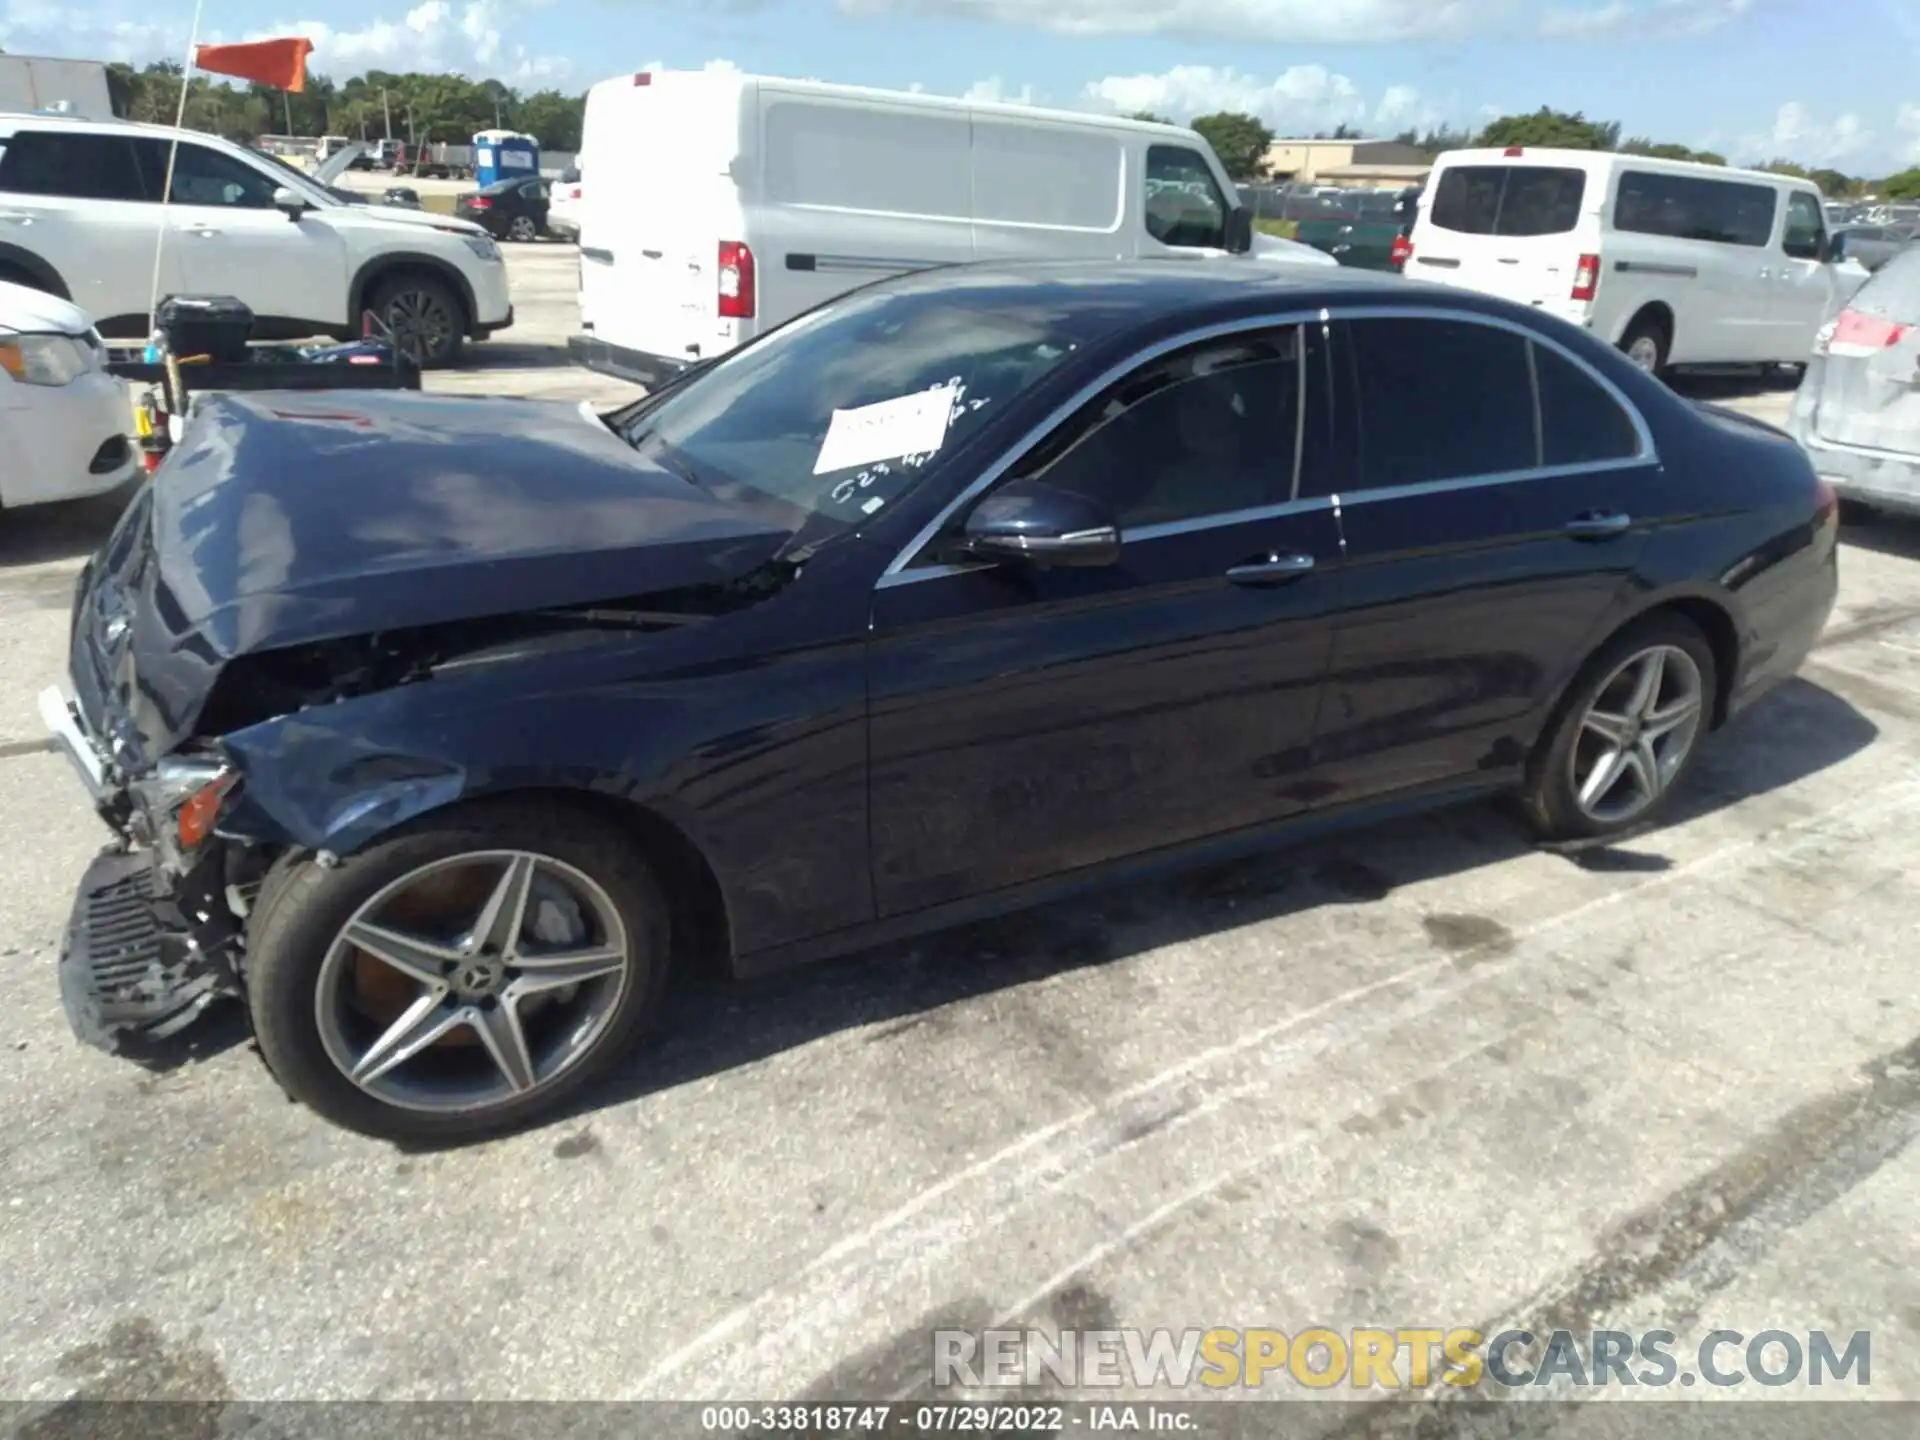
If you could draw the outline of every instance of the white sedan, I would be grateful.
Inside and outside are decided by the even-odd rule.
[[[0,281],[0,457],[0,508],[82,498],[109,491],[133,477],[138,467],[137,451],[128,436],[132,420],[129,396],[122,383],[104,371],[105,351],[87,315],[75,305],[32,289]]]

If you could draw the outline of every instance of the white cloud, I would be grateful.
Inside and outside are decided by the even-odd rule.
[[[1609,0],[1602,4],[1579,9],[1551,8],[1540,16],[1539,32],[1546,37],[1582,40],[1620,39],[1633,41],[1686,38],[1710,33],[1747,15],[1753,0],[1654,0],[1636,5],[1625,0]]]
[[[454,71],[476,78],[496,78],[515,84],[553,84],[570,76],[573,66],[565,57],[535,53],[525,44],[509,41],[505,32],[513,17],[499,0],[470,0],[457,6],[449,0],[424,0],[397,20],[380,19],[354,29],[338,29],[321,20],[299,20],[258,30],[250,39],[298,33],[312,39],[315,48],[310,64],[313,71],[341,78],[372,68],[393,71]]]
[[[1794,101],[1780,105],[1770,131],[1747,137],[1739,147],[1760,164],[1778,157],[1813,167],[1828,166],[1846,169],[1849,161],[1859,162],[1867,151],[1884,148],[1875,145],[1875,136],[1858,114],[1847,111],[1830,120],[1820,120],[1805,103]],[[1902,106],[1902,114],[1911,107]]]
[[[1895,153],[1901,165],[1908,166],[1920,164],[1920,106],[1913,103],[1903,103],[1899,107],[1894,120],[1894,129],[1898,138],[1895,143]]]
[[[1022,85],[1016,90],[1009,90],[1002,78],[995,76],[974,83],[963,94],[961,98],[973,102],[1036,105],[1041,101],[1032,85]]]
[[[1494,36],[1621,34],[1622,39],[1704,33],[1746,13],[1752,0],[1584,0],[1546,12],[1529,0],[838,0],[841,11],[852,14],[908,13],[970,19],[1084,35],[1180,34],[1279,43],[1357,43]]]
[[[1089,84],[1082,95],[1088,106],[1123,113],[1147,111],[1185,122],[1197,114],[1233,111],[1255,114],[1281,135],[1310,134],[1345,124],[1378,134],[1431,127],[1445,119],[1442,110],[1426,102],[1414,86],[1392,85],[1371,102],[1352,79],[1317,64],[1293,66],[1269,80],[1227,67],[1197,65],[1177,66],[1166,72],[1107,77]]]
[[[459,71],[473,78],[496,78],[515,84],[557,84],[569,77],[574,66],[564,57],[541,53],[511,36],[522,4],[538,0],[422,0],[396,18],[380,18],[356,27],[339,27],[319,19],[282,20],[234,36],[209,28],[198,37],[202,43],[299,35],[313,40],[315,48],[309,63],[313,72],[342,80],[369,67],[397,71]],[[185,60],[190,38],[187,18],[163,22],[152,19],[152,8],[118,4],[81,8],[62,7],[52,0],[6,0],[0,15],[0,47],[12,52],[85,57],[142,64],[156,60]]]

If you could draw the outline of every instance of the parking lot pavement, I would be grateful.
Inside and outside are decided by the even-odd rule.
[[[1920,933],[1920,528],[1887,524],[1850,533],[1838,612],[1805,673],[1711,743],[1668,826],[1608,849],[1568,855],[1532,848],[1504,809],[1486,805],[1053,908],[745,987],[690,986],[670,1005],[668,1037],[551,1127],[463,1152],[410,1154],[335,1131],[283,1100],[232,1024],[212,1023],[184,1063],[148,1071],[77,1046],[60,1015],[52,966],[74,876],[105,834],[29,721],[31,692],[60,676],[68,590],[112,505],[6,517],[0,531],[0,875],[0,1276],[0,1397],[709,1397],[909,1392],[936,1325],[1519,1326],[1874,1331],[1871,1395],[1919,1397],[1920,1006],[1912,965]],[[547,247],[513,259],[523,326],[438,387],[596,394],[600,381],[535,361],[547,303],[571,257]]]

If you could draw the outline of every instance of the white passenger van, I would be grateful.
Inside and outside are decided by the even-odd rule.
[[[1420,201],[1406,274],[1538,306],[1594,330],[1650,372],[1672,365],[1806,363],[1821,325],[1867,274],[1856,265],[1831,264],[1822,195],[1812,182],[1782,175],[1605,152],[1512,147],[1450,151],[1438,156]]]
[[[1248,254],[1321,266],[1338,263],[1314,248],[1253,233],[1251,218],[1210,146],[1191,129],[1080,113],[719,72],[655,71],[602,82],[588,92],[579,166],[594,179],[579,208],[581,332],[569,348],[579,363],[652,385],[838,294],[888,275],[976,260]]]

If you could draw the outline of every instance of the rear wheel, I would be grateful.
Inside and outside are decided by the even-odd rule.
[[[514,242],[527,243],[537,240],[538,226],[530,216],[521,215],[513,218],[508,231],[508,238]]]
[[[1670,342],[1666,329],[1656,318],[1645,316],[1635,318],[1620,342],[1619,348],[1636,367],[1651,375],[1659,375],[1665,370]]]
[[[465,309],[449,284],[430,275],[407,274],[382,282],[375,292],[370,307],[393,335],[396,343],[423,368],[442,368],[458,359],[465,340],[466,322]]]
[[[487,802],[429,818],[327,868],[307,859],[292,862],[264,887],[248,939],[248,999],[261,1052],[287,1092],[333,1122],[375,1137],[419,1143],[451,1142],[515,1128],[551,1110],[613,1063],[644,1028],[664,992],[671,939],[665,894],[628,836],[591,815],[537,801]]]
[[[1529,764],[1522,799],[1534,827],[1549,839],[1601,838],[1641,826],[1656,816],[1691,765],[1710,724],[1718,679],[1713,651],[1698,627],[1679,614],[1659,614],[1629,628],[1602,647],[1586,665]]]

